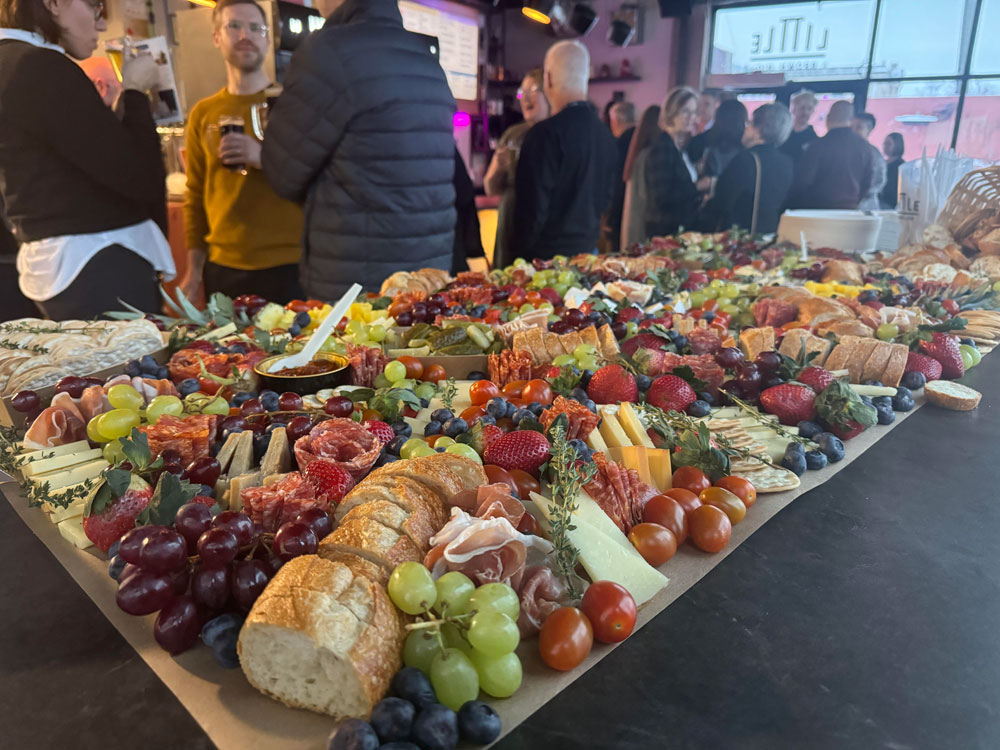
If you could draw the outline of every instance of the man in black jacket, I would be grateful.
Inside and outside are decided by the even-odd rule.
[[[396,0],[321,0],[317,8],[327,16],[327,25],[304,40],[293,56],[280,100],[270,118],[263,145],[262,164],[268,180],[279,195],[305,204],[306,222],[300,282],[309,297],[335,300],[355,281],[374,291],[393,271],[432,267],[446,270],[451,268],[455,219],[453,114],[456,107],[443,71],[420,38],[404,30]]]

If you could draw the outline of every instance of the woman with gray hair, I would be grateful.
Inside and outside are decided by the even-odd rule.
[[[765,104],[755,110],[744,134],[743,142],[747,149],[734,157],[718,179],[713,199],[708,203],[702,213],[701,228],[706,231],[717,231],[737,226],[757,234],[775,233],[793,178],[793,163],[791,158],[778,149],[787,140],[792,128],[792,116],[783,104]]]

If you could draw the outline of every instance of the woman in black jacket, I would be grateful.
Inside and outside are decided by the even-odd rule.
[[[165,199],[164,171],[159,143],[146,92],[158,81],[158,68],[150,56],[130,58],[123,65],[124,91],[120,99],[121,121],[106,107],[86,74],[68,56],[82,61],[97,48],[98,34],[106,29],[101,0],[0,0],[0,178],[7,217],[20,244],[17,262],[20,288],[52,319],[91,318],[120,307],[118,298],[148,312],[161,309],[155,272],[175,273],[168,243],[150,217],[150,206]]]
[[[689,151],[689,155],[698,165],[700,178],[716,178],[721,174],[732,159],[743,150],[742,142],[748,119],[746,107],[736,99],[723,101],[717,110],[712,128],[705,135],[705,147],[703,153],[697,157]]]
[[[880,194],[880,208],[890,210],[895,209],[898,201],[898,176],[900,166],[904,163],[903,156],[905,146],[902,134],[897,132],[891,132],[886,137],[883,144],[883,152],[886,162],[886,182]]]
[[[755,109],[751,123],[746,129],[744,143],[748,148],[735,156],[718,179],[713,197],[702,212],[701,226],[704,231],[719,231],[735,226],[760,234],[775,232],[793,177],[793,163],[791,158],[778,150],[788,137],[792,127],[792,120],[788,109],[783,104],[767,104]]]
[[[696,217],[700,196],[695,184],[697,177],[696,170],[684,150],[694,132],[697,120],[698,93],[689,87],[679,87],[672,90],[667,97],[661,112],[660,126],[664,131],[650,148],[645,177],[647,196],[646,213],[646,236],[651,237],[674,234],[683,226],[691,227]]]

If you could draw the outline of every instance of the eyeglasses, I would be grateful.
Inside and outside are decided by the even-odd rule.
[[[105,5],[103,1],[99,0],[95,3],[88,0],[84,0],[85,4],[91,7],[94,13],[94,18],[95,22],[98,22],[105,17]]]
[[[265,37],[268,32],[268,26],[265,24],[253,22],[245,24],[241,21],[233,20],[226,23],[224,27],[231,36],[238,36],[245,31],[250,35]]]
[[[526,95],[535,93],[540,90],[538,86],[534,86],[527,89],[519,88],[517,92],[517,99],[519,100],[523,99]]]

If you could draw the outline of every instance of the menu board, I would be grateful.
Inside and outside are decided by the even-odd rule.
[[[410,31],[437,38],[440,46],[440,63],[446,75],[452,94],[458,100],[477,101],[479,36],[478,11],[475,17],[460,14],[461,6],[455,6],[455,12],[449,12],[447,3],[434,3],[435,7],[405,0],[398,1],[405,28]]]

